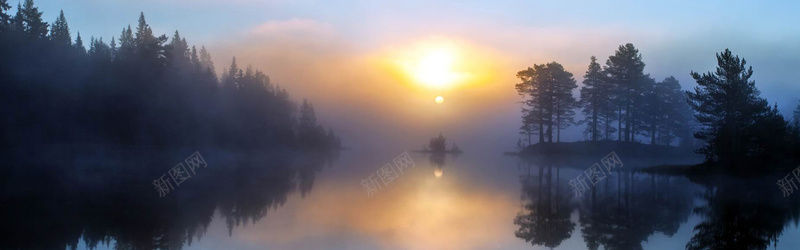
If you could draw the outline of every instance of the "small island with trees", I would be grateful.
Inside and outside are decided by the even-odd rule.
[[[420,153],[443,154],[460,154],[464,152],[453,142],[449,150],[446,146],[447,144],[447,139],[443,136],[441,131],[438,136],[430,138],[428,146],[422,146],[422,149],[414,151]]]

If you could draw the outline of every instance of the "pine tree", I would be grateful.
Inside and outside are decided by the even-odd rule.
[[[191,47],[190,60],[191,64],[195,66],[197,70],[201,69],[200,61],[198,56],[197,51],[195,46],[193,46]]]
[[[560,130],[568,127],[574,123],[575,108],[577,108],[577,103],[571,91],[578,87],[573,77],[573,74],[565,70],[561,64],[554,62],[550,62],[547,66],[553,81],[553,91],[552,95],[553,99],[553,119],[556,130],[556,141],[560,143]]]
[[[180,33],[176,30],[171,40],[169,45],[170,53],[169,53],[172,66],[185,69],[189,68],[190,63],[188,42],[186,42],[185,38],[181,38]]]
[[[241,90],[243,87],[245,83],[244,81],[245,77],[244,75],[244,71],[240,68],[236,74],[235,81],[235,85],[234,85],[237,90]]]
[[[263,87],[263,89],[270,93],[274,91],[272,84],[271,86],[270,78],[260,70],[256,70],[255,77],[256,81]]]
[[[200,56],[200,60],[201,64],[204,69],[210,69],[211,72],[215,72],[215,68],[210,54],[203,45],[202,47],[201,45]]]
[[[685,93],[681,88],[680,83],[673,77],[671,76],[666,78],[660,83],[666,91],[667,94],[665,98],[667,103],[667,116],[664,123],[666,125],[662,131],[663,136],[659,137],[659,143],[662,144],[671,145],[673,138],[679,138],[683,141],[685,138],[688,142],[691,131],[690,125],[693,118],[691,115],[691,108],[687,102],[687,97]]]
[[[231,63],[229,67],[228,71],[223,74],[222,81],[222,85],[226,90],[231,91],[236,90],[237,88],[238,83],[236,82],[240,79],[237,79],[237,75],[240,70],[236,62],[236,58],[234,56]]]
[[[143,12],[140,12],[140,15],[135,35],[133,39],[133,47],[138,54],[146,63],[145,65],[149,67],[157,67],[164,64],[161,61],[164,56],[164,51],[163,44],[168,40],[166,36],[162,35],[158,37],[154,36],[153,31],[147,23]]]
[[[18,32],[21,33],[25,32],[25,22],[23,14],[22,7],[20,3],[18,3],[17,10],[16,14],[14,16],[11,20],[9,26],[10,24],[10,30],[14,32]]]
[[[61,10],[58,18],[53,22],[51,26],[50,37],[51,40],[59,44],[66,45],[71,45],[71,37],[69,29],[63,10]]]
[[[46,38],[48,31],[48,24],[42,20],[42,12],[39,12],[38,7],[35,7],[33,0],[26,0],[21,10],[22,12],[22,16],[26,25],[25,29],[29,37],[34,38]]]
[[[548,142],[553,142],[554,125],[557,133],[560,133],[560,129],[564,128],[570,125],[574,116],[575,99],[572,95],[571,90],[577,87],[571,73],[564,70],[563,66],[555,62],[545,64],[535,65],[517,73],[517,77],[523,81],[514,85],[520,95],[529,97],[523,101],[523,125],[522,130],[529,130],[532,128],[538,128],[539,140],[541,142],[545,141],[545,134]],[[557,140],[560,140],[560,134],[557,134]]]
[[[800,128],[800,104],[798,104],[798,105],[795,109],[793,113],[793,118],[794,126]]]
[[[313,105],[304,99],[299,112],[298,124],[300,128],[309,129],[316,127],[317,123],[314,110]]]
[[[135,47],[140,51],[145,49],[149,46],[155,41],[155,37],[153,34],[152,30],[147,23],[143,12],[140,12],[140,16],[138,20],[138,24],[137,29],[134,40]]]
[[[641,110],[643,114],[641,115],[643,123],[641,127],[643,129],[642,134],[650,137],[650,144],[662,144],[669,145],[675,138],[683,135],[688,128],[688,120],[685,111],[687,107],[685,94],[681,89],[679,82],[674,77],[670,76],[657,83],[646,93]]]
[[[549,111],[549,99],[545,98],[550,90],[550,88],[547,84],[544,64],[540,65],[537,64],[533,66],[518,72],[517,76],[522,82],[516,84],[515,87],[519,95],[526,99],[523,100],[522,116],[523,118],[523,128],[526,129],[529,138],[531,134],[530,129],[538,129],[539,141],[540,143],[545,141],[544,136],[545,135],[544,128],[547,124],[546,117],[549,115],[544,112]]]
[[[538,122],[537,124],[536,113],[529,109],[523,106],[522,110],[522,125],[520,128],[520,134],[526,135],[527,145],[531,145],[532,141],[531,136],[539,134],[538,130],[540,126]]]
[[[610,56],[606,62],[606,66],[605,70],[609,76],[609,80],[614,84],[615,92],[614,97],[618,112],[618,118],[619,140],[632,141],[635,130],[634,126],[637,121],[637,101],[641,100],[638,96],[642,94],[640,86],[644,83],[642,75],[645,65],[642,61],[642,57],[638,50],[631,43],[619,46],[614,55]],[[625,122],[625,127],[622,131],[622,123]]]
[[[647,87],[643,89],[641,106],[638,110],[640,113],[640,128],[641,134],[650,138],[650,144],[654,146],[657,142],[658,132],[664,127],[663,124],[666,116],[667,100],[665,100],[667,92],[663,85],[659,83],[654,83],[655,79],[649,79],[651,84],[647,84]]]
[[[105,64],[110,62],[112,56],[110,47],[102,41],[102,38],[98,39],[94,39],[93,36],[90,40],[90,48],[88,52],[91,59],[96,63],[101,64]]]
[[[789,155],[790,145],[792,142],[790,135],[790,128],[789,124],[780,113],[776,104],[770,108],[767,104],[764,108],[762,113],[756,114],[756,118],[752,127],[751,138],[753,145],[749,145],[748,151],[752,154],[750,156],[760,160],[765,160],[769,162],[782,161],[785,156]]]
[[[580,122],[587,125],[584,133],[592,141],[598,141],[602,136],[604,128],[604,121],[603,117],[607,110],[611,108],[609,98],[611,91],[608,87],[606,76],[601,67],[596,61],[596,57],[592,56],[588,68],[584,77],[583,86],[580,91],[581,97],[580,105],[582,108],[582,112],[585,118]]]
[[[687,129],[688,123],[685,119],[687,117],[681,113],[682,107],[686,105],[685,93],[681,88],[679,82],[673,77],[671,76],[658,83],[660,88],[664,93],[664,101],[666,114],[661,122],[662,126],[658,129],[657,144],[667,145],[671,145],[673,140],[680,135],[683,130]]]
[[[116,56],[118,52],[118,50],[115,37],[113,35],[110,43],[109,46],[109,47],[112,59],[116,58]]]
[[[119,40],[120,46],[117,52],[116,56],[118,61],[124,61],[130,58],[134,55],[135,48],[134,40],[131,28],[129,24],[128,27],[122,29]]]
[[[687,91],[689,102],[695,112],[695,117],[703,127],[701,131],[695,133],[696,138],[704,140],[707,144],[697,151],[704,154],[708,160],[718,160],[728,163],[736,162],[753,154],[749,151],[753,148],[752,142],[756,141],[752,132],[757,130],[756,118],[770,111],[765,99],[759,97],[760,92],[755,86],[755,82],[749,79],[753,73],[752,67],[747,67],[745,60],[733,55],[730,50],[726,50],[716,55],[718,64],[716,71],[702,74],[692,71],[691,75],[699,86],[695,87],[694,91]]]
[[[77,32],[77,36],[74,44],[73,45],[80,54],[86,54],[86,49],[83,44],[83,42],[81,37],[80,32]]]
[[[0,32],[2,32],[7,31],[10,26],[11,18],[11,16],[6,12],[12,7],[8,4],[7,0],[0,0]]]
[[[256,81],[255,77],[255,73],[253,70],[252,65],[248,65],[242,78],[241,85],[241,87],[248,88],[253,87],[257,87],[258,83]]]
[[[634,94],[631,95],[632,101],[632,105],[630,119],[630,141],[635,142],[636,135],[644,134],[648,136],[647,129],[648,123],[646,117],[650,114],[645,110],[647,98],[646,94],[652,91],[657,81],[648,74],[642,74],[639,79],[633,90]]]
[[[297,128],[297,136],[302,148],[309,148],[324,142],[325,136],[325,132],[323,128],[317,124],[317,122],[313,105],[306,100],[305,99],[300,107]]]

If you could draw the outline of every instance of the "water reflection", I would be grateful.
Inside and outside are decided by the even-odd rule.
[[[567,182],[603,156],[580,159],[542,158],[523,162],[515,169],[515,159],[489,154],[465,154],[458,159],[444,155],[413,154],[418,165],[373,197],[367,197],[358,184],[364,173],[370,172],[386,161],[385,156],[355,157],[353,153],[339,160],[349,167],[320,172],[337,157],[319,153],[277,152],[273,153],[200,150],[210,165],[165,197],[159,199],[150,182],[192,151],[82,149],[73,151],[95,153],[72,158],[70,149],[45,151],[46,157],[22,162],[4,152],[9,167],[0,168],[0,249],[61,249],[87,243],[90,247],[108,245],[120,249],[187,248],[206,249],[504,249],[529,249],[533,246],[564,249],[760,249],[775,246],[790,249],[796,245],[797,224],[800,219],[800,196],[781,197],[772,177],[754,178],[713,177],[691,178],[629,171],[637,160],[621,154],[626,165],[576,199]]]
[[[521,201],[523,205],[513,222],[517,229],[513,234],[518,238],[537,246],[557,248],[566,240],[571,238],[577,227],[587,249],[644,249],[643,244],[656,234],[672,238],[691,217],[697,217],[702,221],[692,228],[692,236],[674,247],[690,249],[765,249],[770,246],[777,246],[778,240],[786,228],[799,222],[800,214],[800,200],[783,197],[772,184],[769,177],[744,179],[720,176],[690,180],[686,177],[643,173],[630,169],[615,172],[577,199],[567,183],[572,176],[560,176],[561,171],[575,172],[584,170],[547,157],[526,161],[520,164]],[[672,246],[659,246],[655,248],[672,249]]]
[[[209,166],[179,186],[166,197],[159,198],[150,183],[189,152],[145,149],[114,149],[72,150],[62,148],[48,152],[38,152],[44,155],[50,154],[50,158],[20,161],[18,157],[4,168],[0,183],[3,191],[0,195],[0,231],[4,237],[0,242],[0,249],[53,249],[76,248],[81,239],[91,248],[101,245],[113,245],[118,249],[180,249],[203,236],[216,210],[225,218],[230,234],[235,227],[248,222],[254,223],[265,216],[269,210],[283,205],[290,193],[298,191],[304,195],[312,189],[315,174],[336,158],[336,154],[316,153],[276,152],[268,154],[263,152],[234,153],[209,150],[201,151]],[[73,152],[93,152],[75,156]]]
[[[434,176],[437,178],[441,178],[444,173],[444,167],[447,163],[447,155],[450,155],[451,161],[452,163],[449,165],[455,165],[455,161],[461,153],[445,153],[437,152],[435,153],[426,153],[431,166],[434,166]]]
[[[564,240],[570,237],[575,227],[575,223],[570,220],[570,215],[574,207],[569,200],[569,189],[565,187],[560,178],[560,168],[555,168],[556,174],[553,178],[553,165],[546,163],[537,166],[538,175],[532,176],[530,170],[531,166],[528,162],[528,174],[519,177],[522,184],[522,198],[524,210],[515,217],[514,222],[520,228],[515,232],[515,236],[535,245],[541,245],[552,248],[559,246]]]
[[[693,203],[693,193],[697,189],[684,178],[678,178],[666,176],[636,174],[632,171],[615,172],[613,177],[599,183],[591,189],[590,193],[580,199],[580,215],[579,220],[582,227],[582,235],[589,249],[597,249],[601,245],[606,249],[643,249],[642,245],[648,238],[656,233],[661,233],[671,238],[678,230],[681,224],[687,222],[691,214]]]
[[[754,180],[746,180],[735,178],[722,178],[711,180],[699,180],[706,188],[702,195],[705,205],[695,208],[695,212],[703,218],[702,222],[694,228],[695,234],[687,245],[687,249],[765,249],[771,246],[777,246],[778,240],[790,222],[797,226],[800,213],[800,200],[793,197],[783,197],[772,184],[776,178],[765,177]]]
[[[428,157],[430,164],[435,167],[434,172],[434,176],[437,178],[441,178],[443,175],[443,168],[445,164],[446,156],[444,153],[431,153]]]

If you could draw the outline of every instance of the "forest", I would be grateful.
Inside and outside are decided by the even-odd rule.
[[[707,166],[720,166],[716,169],[767,172],[768,169],[746,169],[742,163],[769,162],[782,166],[800,160],[800,104],[796,107],[791,118],[784,118],[776,106],[761,97],[754,81],[750,79],[753,74],[752,67],[746,66],[746,60],[735,55],[728,48],[716,55],[718,66],[714,72],[702,73],[690,72],[697,85],[693,90],[682,90],[679,82],[671,76],[659,81],[644,72],[645,65],[639,50],[631,43],[619,46],[602,67],[596,57],[592,56],[580,90],[580,100],[573,95],[573,91],[578,87],[573,75],[557,62],[538,64],[518,72],[517,77],[522,81],[514,85],[518,94],[524,97],[520,133],[525,137],[526,143],[521,140],[517,143],[522,148],[533,144],[532,136],[538,135],[538,143],[547,145],[561,142],[561,130],[574,125],[585,125],[584,136],[586,140],[593,143],[615,141],[646,147],[644,144],[673,146],[691,150],[705,157]],[[582,112],[583,119],[575,121],[576,111]]]
[[[304,150],[338,149],[340,141],[333,131],[317,124],[313,105],[305,99],[299,106],[291,100],[289,94],[260,70],[240,66],[235,57],[219,79],[209,52],[205,47],[192,45],[176,30],[171,37],[154,34],[142,12],[135,28],[123,27],[119,36],[108,39],[82,36],[79,31],[73,39],[63,10],[51,24],[42,20],[42,14],[31,0],[18,5],[16,13],[12,15],[7,0],[0,0],[0,80],[0,113],[4,119],[0,142],[2,147],[19,149],[41,145],[85,144],[143,146],[161,148],[171,147],[284,148]]]
[[[4,120],[0,124],[0,154],[7,160],[0,169],[0,203],[8,205],[0,208],[0,249],[76,249],[81,241],[90,249],[113,245],[115,249],[179,249],[204,235],[216,210],[225,218],[229,233],[238,225],[262,219],[270,209],[282,205],[294,191],[303,196],[311,191],[316,173],[334,162],[341,142],[333,132],[317,123],[314,107],[307,99],[298,104],[291,100],[287,91],[271,81],[265,73],[251,67],[241,67],[235,58],[218,79],[209,51],[203,46],[191,46],[177,30],[170,39],[165,35],[155,35],[142,12],[135,28],[124,27],[119,35],[105,42],[103,38],[85,37],[79,33],[73,38],[63,10],[51,24],[42,20],[42,14],[31,0],[19,5],[15,14],[10,15],[7,0],[0,0],[0,110]],[[160,198],[150,182],[161,176],[181,157],[192,151],[202,152],[208,162],[209,168],[195,175],[169,198]],[[182,211],[177,214],[164,215],[162,211]]]

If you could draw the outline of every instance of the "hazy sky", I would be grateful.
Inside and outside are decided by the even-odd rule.
[[[686,90],[696,85],[689,76],[689,71],[707,72],[716,65],[714,54],[726,48],[745,58],[755,71],[754,78],[763,95],[788,115],[800,97],[800,86],[795,79],[800,79],[800,30],[795,25],[800,22],[800,1],[666,1],[659,3],[640,1],[506,1],[499,3],[484,1],[437,2],[431,1],[300,1],[216,0],[124,1],[92,0],[46,1],[37,2],[47,21],[54,20],[60,8],[64,10],[74,37],[79,30],[86,40],[92,35],[108,41],[129,24],[135,27],[139,12],[143,11],[156,33],[171,35],[177,28],[191,44],[203,44],[211,50],[218,72],[229,64],[235,54],[241,65],[251,64],[288,89],[295,100],[308,97],[316,106],[321,120],[343,134],[346,144],[359,144],[367,139],[375,145],[375,139],[418,145],[425,143],[424,138],[441,131],[465,144],[475,141],[492,142],[510,149],[516,140],[519,124],[519,98],[514,91],[515,73],[534,63],[561,62],[580,82],[592,55],[604,61],[619,45],[630,42],[638,47],[646,64],[645,72],[660,80],[673,74]],[[397,65],[427,47],[453,47],[460,72],[468,79],[445,88],[436,89],[418,85]],[[561,139],[574,140],[583,138],[580,128],[570,130]],[[446,103],[437,106],[432,100],[439,94],[445,97]]]

